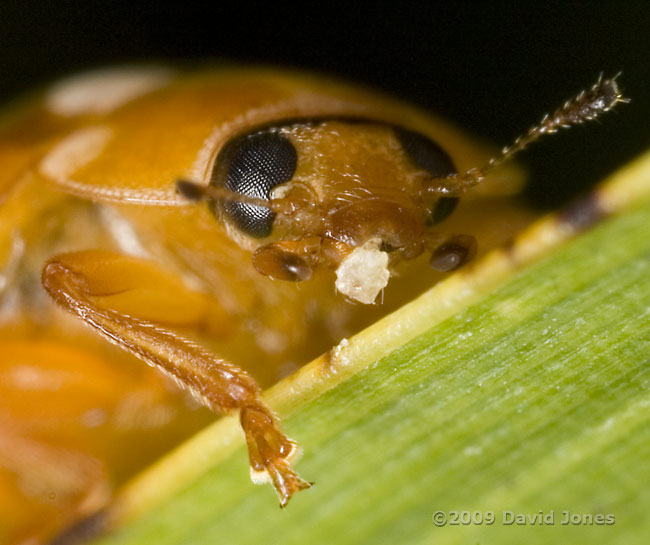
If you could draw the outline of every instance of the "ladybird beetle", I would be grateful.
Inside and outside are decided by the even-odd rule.
[[[614,79],[601,79],[496,156],[442,120],[378,93],[318,76],[260,68],[218,68],[189,72],[157,67],[121,67],[67,78],[7,112],[0,128],[0,346],[2,352],[0,411],[0,503],[6,539],[48,536],[73,520],[100,508],[110,497],[111,489],[169,446],[160,436],[179,438],[196,429],[188,421],[206,422],[207,417],[156,374],[132,363],[137,358],[157,369],[213,412],[239,411],[254,482],[271,481],[284,507],[294,493],[311,486],[291,468],[298,446],[281,432],[277,419],[261,398],[262,386],[269,385],[474,257],[478,253],[503,242],[532,217],[511,201],[523,178],[514,166],[495,168],[544,133],[591,119],[623,100]]]

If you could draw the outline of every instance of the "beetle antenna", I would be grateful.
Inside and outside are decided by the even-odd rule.
[[[188,180],[178,179],[175,183],[176,191],[183,197],[189,201],[196,202],[202,201],[207,198],[206,189],[203,185]]]
[[[189,201],[196,202],[207,201],[211,200],[216,201],[229,201],[267,208],[275,212],[282,212],[286,209],[276,200],[269,200],[243,195],[224,187],[219,187],[211,185],[206,186],[189,180],[179,179],[175,183],[177,192]]]
[[[457,193],[482,182],[487,172],[504,163],[536,141],[544,135],[555,133],[560,129],[582,124],[597,119],[603,114],[610,111],[619,103],[628,103],[630,99],[624,98],[616,80],[620,73],[611,78],[603,78],[602,72],[596,83],[590,88],[582,91],[550,115],[546,114],[538,124],[531,127],[527,132],[516,139],[511,145],[504,147],[499,155],[490,159],[486,165],[481,168],[473,168],[462,174],[456,174],[437,182],[433,190],[440,193]]]

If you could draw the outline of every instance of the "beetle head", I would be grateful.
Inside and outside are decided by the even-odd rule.
[[[256,241],[252,261],[258,272],[278,279],[298,281],[308,279],[315,267],[337,268],[337,288],[346,295],[362,302],[372,302],[389,277],[389,267],[403,259],[413,259],[439,241],[432,233],[431,226],[444,220],[453,211],[457,198],[436,194],[433,181],[445,179],[457,173],[452,160],[440,146],[424,135],[384,122],[352,117],[331,117],[287,120],[254,129],[231,139],[219,152],[214,163],[209,189],[209,205],[236,236]],[[189,198],[197,188],[191,184],[178,186]]]

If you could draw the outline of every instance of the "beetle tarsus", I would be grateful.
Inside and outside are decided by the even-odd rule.
[[[263,482],[267,480],[271,480],[278,496],[281,507],[285,507],[296,492],[309,488],[312,484],[298,476],[291,467],[291,462],[297,452],[297,444],[285,436],[278,428],[274,418],[266,408],[259,406],[242,408],[240,416],[241,425],[245,435],[249,454],[250,465],[254,482]]]

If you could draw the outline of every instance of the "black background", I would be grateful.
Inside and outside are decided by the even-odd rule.
[[[435,111],[477,135],[500,145],[509,143],[545,113],[591,83],[602,73],[611,76],[622,70],[620,81],[631,102],[598,123],[573,129],[533,147],[522,160],[532,171],[527,197],[540,206],[554,206],[586,188],[644,150],[650,141],[650,5],[646,2],[547,3],[539,2],[454,6],[445,2],[400,3],[384,9],[379,3],[336,5],[322,2],[302,3],[304,9],[277,2],[231,4],[215,0],[200,8],[190,3],[126,2],[49,2],[46,7],[44,0],[11,1],[0,4],[0,97],[3,101],[55,77],[86,68],[132,60],[217,58],[320,70],[383,89]]]

